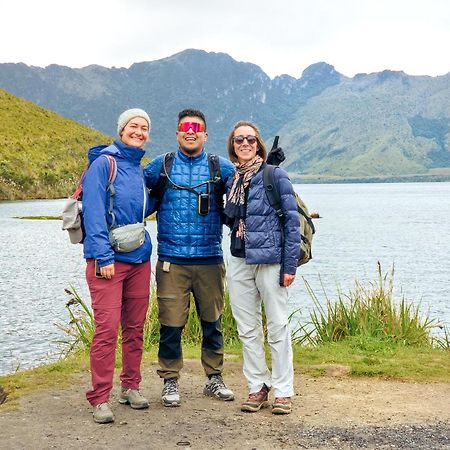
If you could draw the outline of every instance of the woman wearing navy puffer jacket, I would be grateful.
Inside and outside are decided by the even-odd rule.
[[[263,172],[266,165],[267,151],[257,126],[250,122],[241,121],[234,126],[228,139],[228,153],[236,168],[235,176],[227,185],[227,203],[225,208],[226,222],[231,227],[231,255],[227,273],[227,280],[232,310],[243,346],[243,371],[248,383],[249,391],[248,399],[241,406],[242,411],[255,412],[269,405],[268,395],[271,388],[274,393],[272,414],[287,414],[291,412],[291,398],[294,394],[292,348],[287,306],[288,295],[287,288],[294,281],[300,249],[300,222],[294,190],[286,172],[278,167],[274,172],[274,181],[277,185],[285,218],[284,225],[285,242],[282,246],[280,222],[266,195],[263,180]],[[265,358],[262,318],[262,302],[267,320],[268,340],[272,357],[272,374],[268,369]]]
[[[91,348],[91,367],[92,387],[85,395],[93,407],[94,422],[105,423],[115,421],[108,402],[113,383],[117,334],[120,324],[122,328],[122,371],[120,376],[122,388],[119,401],[136,409],[148,408],[148,401],[139,392],[141,377],[140,369],[143,344],[143,329],[149,300],[151,240],[143,224],[145,217],[152,212],[153,206],[144,183],[140,162],[145,153],[143,147],[149,137],[151,123],[148,114],[139,108],[124,111],[118,118],[118,138],[112,145],[92,148],[89,152],[90,166],[83,180],[83,214],[85,231],[84,256],[87,260],[86,277],[90,292],[95,322],[95,332]],[[138,239],[125,249],[114,247],[109,235],[112,225],[122,227],[132,224],[139,229]],[[111,166],[111,161],[101,155],[111,155],[117,163],[117,174],[113,183],[114,193],[111,212],[111,198],[107,188]]]

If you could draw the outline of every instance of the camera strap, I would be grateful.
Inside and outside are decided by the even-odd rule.
[[[206,184],[207,188],[206,194],[210,195],[210,183],[215,183],[215,180],[210,180],[197,184],[199,185],[191,186],[186,186],[180,185],[174,182],[169,176],[165,162],[166,162],[164,157],[163,162],[163,166],[164,174],[167,179],[171,185],[174,189],[185,190],[187,190],[199,196],[205,193],[204,192],[198,191],[196,189]]]

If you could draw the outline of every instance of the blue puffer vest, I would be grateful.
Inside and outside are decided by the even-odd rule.
[[[270,205],[263,184],[263,170],[260,170],[251,180],[247,199],[245,223],[246,227],[245,242],[245,259],[247,264],[272,264],[281,262],[281,232],[280,223],[275,211]],[[295,274],[297,267],[297,261],[300,254],[300,221],[293,187],[287,174],[283,169],[278,168],[274,172],[274,181],[277,185],[280,194],[281,204],[285,217],[285,241],[283,263],[284,261],[284,273]],[[231,186],[231,182],[227,182],[227,193]]]
[[[222,221],[219,207],[211,184],[210,207],[210,213],[203,216],[198,213],[198,196],[191,191],[180,189],[174,189],[170,184],[161,202],[157,215],[158,229],[158,254],[160,259],[169,261],[174,258],[198,259],[207,258],[222,258]],[[170,179],[178,185],[192,187],[211,179],[207,155],[203,150],[200,155],[193,157],[186,156],[179,149],[175,154],[170,175]],[[147,166],[144,171],[147,187],[151,189],[156,187],[160,174],[164,155],[160,155]],[[220,157],[219,161],[221,176],[225,183],[234,172],[234,165],[229,161]],[[206,192],[206,184],[194,189],[197,191]]]

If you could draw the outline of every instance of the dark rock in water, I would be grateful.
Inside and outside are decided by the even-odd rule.
[[[3,387],[1,385],[0,388],[0,405],[4,403],[6,401],[7,397],[7,393],[5,392]]]

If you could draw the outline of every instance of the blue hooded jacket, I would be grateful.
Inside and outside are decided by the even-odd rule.
[[[222,243],[222,222],[221,213],[211,186],[210,205],[210,212],[206,215],[199,215],[198,210],[198,196],[189,190],[173,189],[170,184],[165,193],[157,214],[158,232],[158,255],[161,260],[182,264],[218,263],[223,262]],[[170,175],[170,179],[177,184],[183,186],[194,186],[211,179],[207,154],[204,150],[198,156],[190,157],[178,150],[175,154]],[[144,171],[147,187],[153,190],[157,185],[165,155],[160,155],[147,166]],[[224,158],[219,157],[219,163],[221,176],[224,183],[234,174],[234,165]],[[206,192],[206,184],[194,190]]]
[[[144,194],[146,198],[146,209],[144,217],[153,212],[155,200],[150,200],[148,192],[144,185],[144,181],[140,162],[145,153],[142,149],[125,145],[120,141],[114,141],[113,145],[93,147],[89,150],[88,157],[91,164],[83,179],[83,219],[86,236],[84,242],[84,257],[97,259],[100,267],[112,264],[116,261],[131,263],[140,263],[150,260],[152,248],[151,239],[146,230],[144,244],[132,252],[124,253],[116,253],[112,248],[108,236],[112,218],[108,211],[109,207],[110,196],[106,189],[108,184],[109,164],[107,159],[99,156],[103,154],[111,154],[117,161],[117,175],[113,184],[115,191],[113,209],[117,225],[124,225],[142,222],[143,216]]]

